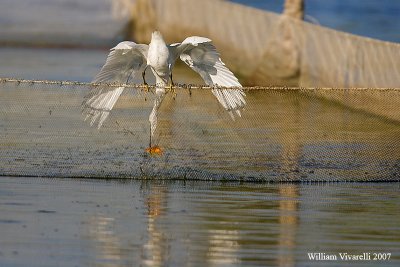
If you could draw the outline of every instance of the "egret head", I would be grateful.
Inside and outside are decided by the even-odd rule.
[[[157,30],[153,32],[152,35],[152,39],[155,38],[161,38],[162,40],[162,36],[161,33]]]

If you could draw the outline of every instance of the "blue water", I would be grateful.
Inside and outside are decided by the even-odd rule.
[[[396,0],[366,0],[362,1],[358,0],[305,0],[305,11],[307,15],[317,19],[320,24],[327,27],[355,34],[393,42],[400,42],[400,1]],[[284,0],[232,0],[232,1],[257,8],[279,13],[283,11]]]

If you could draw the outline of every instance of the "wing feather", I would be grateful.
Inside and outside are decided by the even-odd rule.
[[[225,65],[220,58],[220,56],[215,47],[208,38],[194,36],[186,38],[181,44],[175,44],[169,47],[176,59],[179,56],[181,60],[200,75],[207,85],[212,86],[233,87],[237,87],[236,89],[212,89],[212,92],[222,106],[229,111],[234,111],[239,116],[241,116],[240,110],[243,109],[246,104],[244,91],[238,87],[241,87],[242,87],[238,80],[230,70]],[[229,112],[232,117],[234,112]]]
[[[138,75],[145,69],[147,62],[147,56],[148,46],[125,41],[120,43],[115,47],[111,49],[105,64],[100,71],[95,77],[92,82],[96,83],[105,82],[127,83],[129,79]],[[97,86],[92,88],[85,98],[82,104],[82,113],[86,115],[85,120],[90,119],[90,125],[93,126],[98,118],[98,128],[100,128],[108,116],[124,89],[124,87]]]

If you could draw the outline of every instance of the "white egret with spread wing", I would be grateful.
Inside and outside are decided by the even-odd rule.
[[[150,138],[154,135],[157,124],[157,112],[165,96],[167,84],[171,90],[173,85],[172,74],[172,70],[178,57],[200,75],[207,85],[214,87],[211,91],[220,103],[229,113],[233,120],[235,115],[241,116],[240,110],[244,108],[246,102],[244,98],[245,94],[240,87],[242,87],[238,80],[234,75],[225,65],[221,60],[218,52],[210,39],[203,37],[194,36],[186,38],[182,43],[177,43],[169,45],[166,44],[160,32],[156,31],[152,34],[151,43],[148,45],[125,41],[120,43],[110,51],[105,64],[98,75],[94,78],[93,82],[113,82],[128,83],[130,78],[136,77],[141,74],[144,82],[147,86],[145,79],[145,71],[149,67],[156,80],[156,97],[152,111],[149,117],[150,125]],[[103,87],[93,87],[83,102],[83,112],[86,116],[85,120],[90,119],[91,126],[98,120],[98,128],[100,128],[114,106],[120,95],[121,95],[125,87]],[[232,89],[220,89],[219,87],[235,87]]]

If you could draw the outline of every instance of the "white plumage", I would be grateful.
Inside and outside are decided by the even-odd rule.
[[[115,47],[111,49],[105,64],[93,80],[94,83],[106,82],[127,83],[129,79],[134,77],[143,71],[147,64],[147,55],[148,47],[149,46],[126,41],[120,43]],[[82,103],[82,112],[85,116],[85,120],[90,119],[90,123],[91,127],[98,119],[98,128],[100,128],[108,116],[125,87],[94,86],[91,90]]]
[[[245,94],[240,87],[242,87],[238,80],[230,70],[225,65],[221,60],[220,56],[215,47],[208,38],[195,36],[186,38],[181,44],[174,44],[169,47],[173,58],[172,65],[174,64],[177,57],[178,57],[201,76],[205,83],[210,86],[233,87],[238,89],[212,89],[212,92],[223,107],[228,111],[232,118],[234,118],[233,111],[239,116],[241,116],[240,110],[244,107],[246,103],[244,98]]]
[[[225,65],[221,60],[218,52],[210,39],[203,37],[194,36],[186,38],[182,43],[176,43],[169,45],[165,43],[160,32],[153,32],[151,41],[149,45],[139,44],[132,42],[125,41],[120,43],[110,51],[105,64],[98,75],[94,78],[93,82],[112,82],[127,83],[130,78],[143,73],[149,66],[156,79],[156,98],[154,102],[154,106],[149,118],[151,129],[151,135],[154,135],[155,129],[157,125],[157,112],[166,94],[165,88],[169,81],[172,85],[172,70],[178,57],[200,75],[207,85],[214,87],[211,91],[219,102],[229,113],[234,120],[234,114],[241,116],[240,110],[246,106],[245,95],[238,80],[234,75]],[[123,91],[123,87],[114,88],[98,87],[94,87],[86,97],[83,103],[83,112],[86,116],[85,120],[90,118],[91,126],[98,120],[98,128],[100,128],[114,106],[119,97]],[[234,87],[234,89],[220,89],[217,87]]]

